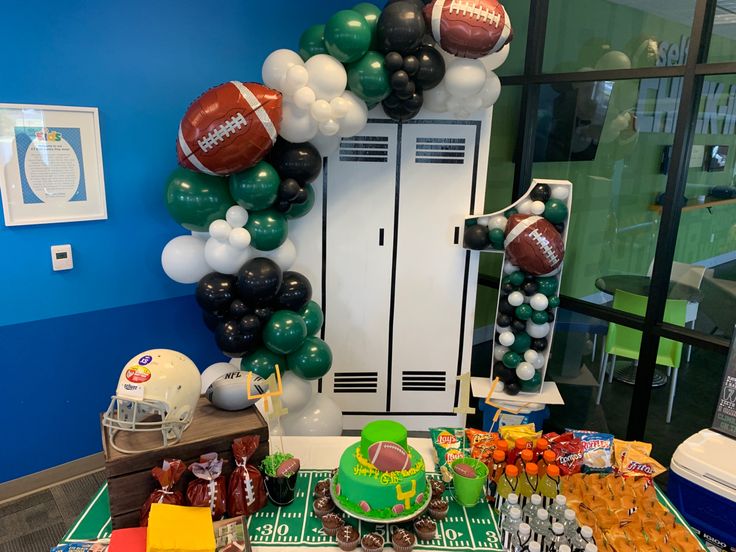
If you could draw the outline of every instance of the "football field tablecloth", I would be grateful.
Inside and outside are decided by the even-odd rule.
[[[312,514],[312,491],[317,482],[330,476],[330,472],[326,470],[301,470],[298,476],[294,502],[286,507],[278,508],[269,503],[265,508],[249,518],[249,532],[253,545],[261,547],[295,546],[337,548],[336,539],[323,533],[321,520]],[[495,514],[485,500],[472,508],[463,508],[450,498],[448,516],[438,523],[437,538],[431,541],[419,541],[414,549],[423,550],[473,551],[478,550],[502,552],[503,548],[497,526]],[[390,525],[369,523],[344,515],[346,522],[354,526],[362,536],[370,532],[380,532],[386,539],[386,548],[391,547],[389,534],[396,528],[402,527],[411,528],[411,522]]]

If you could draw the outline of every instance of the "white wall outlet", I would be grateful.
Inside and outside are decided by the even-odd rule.
[[[52,267],[54,271],[69,270],[73,268],[73,261],[71,245],[69,244],[65,244],[61,245],[57,245],[51,246]]]

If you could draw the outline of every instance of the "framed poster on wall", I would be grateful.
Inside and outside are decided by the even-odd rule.
[[[11,226],[107,219],[104,178],[98,112],[97,108],[14,104],[0,104],[0,187],[5,225]]]

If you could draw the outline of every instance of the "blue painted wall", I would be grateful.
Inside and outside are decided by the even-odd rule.
[[[260,80],[260,66],[270,51],[283,47],[296,48],[301,30],[352,4],[343,0],[288,1],[274,4],[237,0],[203,2],[198,0],[103,2],[72,0],[65,2],[43,0],[39,2],[11,2],[3,8],[3,29],[0,46],[5,53],[0,80],[0,102],[99,107],[109,220],[0,229],[0,250],[3,254],[0,273],[0,367],[4,382],[0,393],[1,441],[19,453],[0,457],[0,482],[21,476],[100,451],[98,413],[106,407],[123,364],[136,353],[150,347],[170,347],[190,355],[201,368],[222,359],[200,321],[191,288],[168,281],[160,266],[160,250],[171,237],[184,232],[168,216],[162,198],[166,177],[175,166],[175,135],[178,122],[190,102],[208,87],[230,80]],[[75,265],[73,271],[56,273],[51,270],[49,245],[72,243]]]

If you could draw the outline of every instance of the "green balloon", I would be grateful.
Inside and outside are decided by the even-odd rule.
[[[264,347],[260,347],[253,352],[242,358],[240,366],[242,370],[252,372],[265,379],[273,375],[277,364],[281,373],[285,371],[287,367],[286,359],[281,355],[275,353]]]
[[[286,213],[286,218],[300,218],[310,212],[315,202],[315,195],[314,190],[311,184],[307,184],[304,188],[307,192],[307,200],[303,203],[300,204],[296,203],[292,203],[290,208]]]
[[[531,344],[531,337],[525,332],[521,332],[515,336],[514,343],[509,348],[520,355],[522,355],[530,348]]]
[[[206,232],[213,221],[219,219],[224,219],[227,209],[234,204],[229,192],[226,178],[204,174],[184,168],[177,168],[168,179],[165,196],[166,206],[174,220],[190,231]]]
[[[523,358],[517,353],[509,350],[504,355],[502,359],[503,364],[508,368],[515,369],[519,365]]]
[[[361,14],[353,10],[341,10],[336,13],[327,21],[324,31],[324,40],[328,53],[343,63],[351,63],[363,57],[370,47],[372,38],[370,26]]]
[[[544,218],[553,223],[560,223],[565,222],[568,214],[568,210],[566,204],[561,200],[552,198],[545,205],[545,210],[543,214]]]
[[[256,211],[249,213],[249,217],[245,227],[251,235],[251,245],[256,249],[263,251],[269,251],[275,249],[285,242],[288,232],[288,222],[283,214],[273,209],[268,209],[261,211]]]
[[[307,304],[298,311],[303,318],[307,327],[307,331],[308,335],[315,335],[321,328],[324,322],[324,315],[320,306],[315,302],[310,300]]]
[[[520,320],[525,321],[530,319],[532,315],[533,311],[532,307],[528,304],[525,303],[516,307],[515,312],[515,316]]]
[[[557,292],[558,284],[558,279],[555,277],[537,277],[536,282],[538,287],[538,291],[548,297],[552,296]]]
[[[319,24],[310,27],[304,31],[300,38],[299,45],[299,53],[304,61],[317,54],[327,54],[327,49],[324,40],[324,35],[325,25]]]
[[[516,286],[520,286],[524,282],[525,276],[524,278],[524,273],[521,271],[515,271],[509,275],[509,280],[512,284]]]
[[[548,306],[551,308],[555,308],[559,307],[560,303],[560,300],[558,296],[554,296],[549,298]]]
[[[277,198],[281,179],[275,169],[268,162],[262,161],[247,170],[230,175],[230,193],[237,203],[247,210],[262,210],[271,206]]]
[[[489,238],[491,242],[495,248],[499,249],[503,248],[504,238],[505,238],[503,229],[498,228],[494,228],[489,231]]]
[[[531,317],[531,321],[535,324],[542,324],[548,322],[548,315],[546,311],[534,311],[534,312]]]
[[[263,340],[265,345],[273,352],[283,354],[288,354],[298,349],[302,344],[307,336],[307,329],[305,321],[299,314],[286,310],[282,310],[274,313],[266,324],[263,331]]]
[[[535,392],[539,390],[542,384],[542,379],[540,370],[536,370],[534,375],[531,379],[526,381],[522,380],[520,381],[520,385],[521,391],[526,392]]]
[[[372,50],[376,43],[376,30],[381,11],[378,7],[373,4],[366,2],[361,2],[351,9],[361,14],[367,22],[371,32],[372,38]]]
[[[381,101],[387,97],[391,91],[389,72],[385,69],[384,55],[378,53],[373,51],[369,51],[360,59],[348,67],[348,88],[367,103],[376,103]]]
[[[330,370],[332,362],[332,353],[328,345],[323,341],[316,337],[307,337],[299,348],[287,356],[287,362],[290,370],[303,379],[312,380],[321,378]]]

